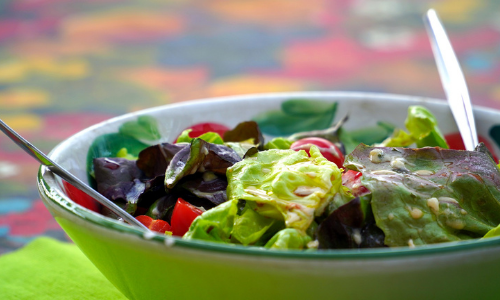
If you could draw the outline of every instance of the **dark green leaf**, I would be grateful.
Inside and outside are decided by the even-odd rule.
[[[384,125],[378,124],[373,126],[355,130],[350,131],[347,133],[353,140],[357,141],[357,144],[362,143],[369,145],[382,142],[385,139],[392,134],[394,127],[391,129],[387,125],[387,123],[383,124]]]
[[[161,138],[160,134],[158,130],[158,125],[156,119],[150,116],[143,115],[145,116],[139,116],[136,121],[130,121],[125,123],[121,125],[119,129],[119,133],[126,135],[139,140],[148,140],[152,141],[157,140]]]
[[[285,136],[302,131],[308,131],[328,128],[330,126],[333,119],[333,114],[323,114],[314,116],[306,117],[288,115],[280,111],[271,111],[253,118],[258,124],[262,132],[274,136]]]
[[[289,100],[282,103],[282,111],[286,114],[293,116],[306,117],[313,117],[318,115],[329,114],[334,115],[336,111],[337,107],[337,102],[327,102],[314,100],[302,99],[295,99],[293,100]]]
[[[89,182],[95,182],[93,177],[94,171],[93,162],[94,158],[105,157],[117,157],[119,151],[125,148],[130,155],[136,156],[144,149],[149,146],[129,136],[118,133],[111,133],[102,135],[95,139],[89,149],[87,156],[87,174],[89,174]]]
[[[297,132],[325,129],[330,127],[336,112],[337,104],[327,102],[311,100],[289,100],[282,103],[282,109],[279,111],[270,111],[257,116],[253,119],[258,123],[260,129],[263,133],[275,136],[285,136],[293,134]]]

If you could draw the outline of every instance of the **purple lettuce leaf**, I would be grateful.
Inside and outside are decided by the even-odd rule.
[[[185,144],[177,144],[164,143],[151,146],[145,149],[140,152],[138,157],[137,164],[138,168],[142,170],[148,178],[153,178],[159,176],[164,176],[167,168],[169,164],[172,159],[179,151],[189,146]]]
[[[164,182],[164,175],[162,176],[158,176],[152,179],[148,179],[144,180],[145,188],[143,192],[139,197],[137,203],[137,207],[136,215],[144,214],[145,212],[149,211],[152,204],[161,199],[167,196],[167,192],[165,190],[163,182]]]
[[[179,196],[174,194],[167,194],[158,199],[150,205],[146,213],[145,214],[155,219],[160,219],[166,221],[170,223],[171,215],[174,207],[176,203]]]
[[[216,174],[225,175],[228,167],[241,160],[241,159],[236,152],[227,146],[208,143],[196,137],[191,143],[190,147],[183,148],[174,156],[166,170],[165,185],[167,189],[172,189],[183,177],[200,172],[210,171]]]
[[[136,211],[138,198],[145,190],[145,183],[140,180],[145,176],[140,169],[136,166],[135,161],[128,160],[123,158],[96,158],[94,161],[94,169],[98,192],[107,198],[114,202],[119,202],[124,203],[124,207],[127,212],[133,215]]]
[[[356,248],[367,248],[384,247],[384,234],[375,224],[373,217],[369,214],[363,208],[360,198],[356,198],[341,206],[332,213],[324,220],[319,224],[316,232],[316,236],[319,243],[318,249],[333,249]]]
[[[215,206],[227,201],[226,191],[228,183],[226,178],[222,176],[217,176],[210,172],[206,172],[197,176],[194,175],[190,176],[189,180],[185,180],[179,185],[197,197],[206,199],[211,202]]]
[[[224,142],[243,142],[252,139],[254,144],[259,146],[258,147],[261,151],[264,144],[264,138],[259,128],[258,124],[254,121],[246,121],[240,123],[233,129],[225,132],[223,138]]]

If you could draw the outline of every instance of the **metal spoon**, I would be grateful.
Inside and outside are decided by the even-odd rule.
[[[472,107],[465,79],[451,44],[435,10],[430,9],[424,17],[424,21],[431,43],[440,76],[448,101],[462,138],[465,145],[466,150],[473,151],[478,143],[478,138],[475,125]]]
[[[150,231],[150,230],[128,213],[111,201],[103,196],[72,174],[49,158],[42,152],[25,139],[0,119],[0,130],[2,131],[21,148],[30,155],[51,171],[59,176],[75,187],[84,192],[109,209],[131,225],[134,225],[146,231]]]

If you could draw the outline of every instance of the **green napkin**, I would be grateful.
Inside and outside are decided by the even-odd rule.
[[[20,250],[0,256],[0,299],[6,300],[11,299],[112,299],[126,299],[97,269],[74,244],[66,243],[45,237],[40,237],[35,240]]]

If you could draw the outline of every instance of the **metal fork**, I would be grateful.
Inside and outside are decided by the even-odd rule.
[[[434,55],[442,83],[452,112],[465,145],[466,150],[473,151],[478,144],[478,139],[471,102],[468,91],[465,79],[459,63],[443,26],[435,10],[431,9],[424,15],[424,22],[431,42]]]
[[[0,130],[4,132],[7,136],[26,152],[51,171],[75,187],[84,192],[109,209],[130,224],[138,227],[146,231],[150,230],[124,210],[89,186],[58,164],[53,161],[46,155],[21,136],[13,129],[0,119]]]

